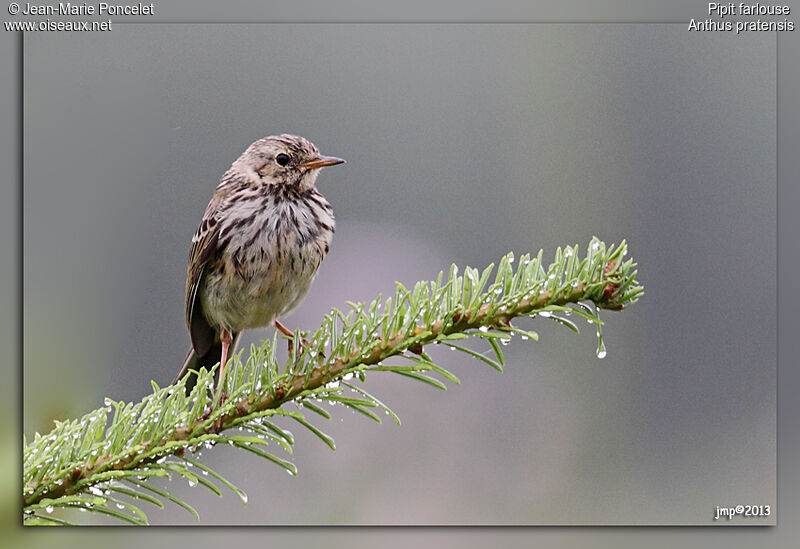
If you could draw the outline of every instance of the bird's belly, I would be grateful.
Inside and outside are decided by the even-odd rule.
[[[204,311],[211,325],[228,328],[236,332],[269,325],[280,316],[289,312],[301,301],[308,291],[330,241],[330,234],[304,242],[296,235],[286,235],[278,246],[276,242],[258,242],[249,248],[249,253],[236,255],[223,254],[217,266],[208,273],[204,291],[202,295]]]

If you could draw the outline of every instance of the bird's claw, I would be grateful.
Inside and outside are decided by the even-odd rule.
[[[310,342],[305,338],[301,337],[298,347],[299,355],[303,354],[305,347],[309,346]],[[293,357],[294,345],[294,338],[297,337],[296,335],[288,340],[288,352],[290,357]]]

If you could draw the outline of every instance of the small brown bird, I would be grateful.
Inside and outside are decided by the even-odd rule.
[[[189,369],[209,368],[220,363],[217,393],[221,390],[224,368],[243,330],[267,326],[272,323],[288,337],[294,335],[276,320],[295,308],[308,292],[320,264],[328,251],[335,228],[333,209],[314,185],[322,167],[344,163],[343,159],[321,155],[314,145],[302,137],[285,134],[260,139],[251,144],[223,176],[192,239],[186,285],[186,320],[192,344],[175,382],[182,378]],[[187,391],[196,383],[193,376],[187,383]]]

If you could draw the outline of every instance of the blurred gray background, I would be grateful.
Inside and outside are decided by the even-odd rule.
[[[318,184],[337,212],[338,234],[309,296],[286,324],[312,329],[330,307],[392,291],[395,279],[407,284],[432,277],[452,262],[482,267],[508,251],[552,253],[558,245],[627,238],[647,293],[642,301],[623,314],[605,313],[608,358],[597,360],[593,329],[578,335],[543,320],[520,323],[541,333],[540,343],[517,341],[507,348],[508,368],[503,375],[449,352],[437,357],[463,380],[446,393],[388,376],[370,375],[365,387],[398,411],[404,426],[378,425],[339,409],[323,428],[337,439],[336,453],[297,428],[296,479],[253,456],[217,449],[202,458],[250,493],[246,508],[230,493],[222,504],[211,494],[175,481],[171,488],[192,501],[207,524],[710,524],[717,504],[775,504],[775,156],[775,40],[773,35],[690,34],[680,25],[328,25],[237,25],[119,25],[107,34],[28,34],[24,43],[24,432],[49,431],[53,419],[77,416],[100,405],[104,396],[136,401],[150,390],[150,380],[169,383],[190,344],[182,316],[188,244],[220,175],[250,142],[265,135],[289,131],[310,138],[323,152],[347,158],[347,165],[323,172]],[[193,518],[175,506],[149,514],[157,524],[193,524]],[[270,330],[247,333],[250,342],[272,334]]]

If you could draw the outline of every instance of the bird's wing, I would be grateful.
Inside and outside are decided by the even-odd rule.
[[[218,250],[220,231],[219,214],[227,194],[219,188],[207,207],[201,223],[193,236],[189,256],[186,286],[186,322],[189,329],[193,347],[198,356],[204,356],[217,338],[216,330],[209,324],[202,309],[202,304],[198,294],[208,261],[213,257]]]

